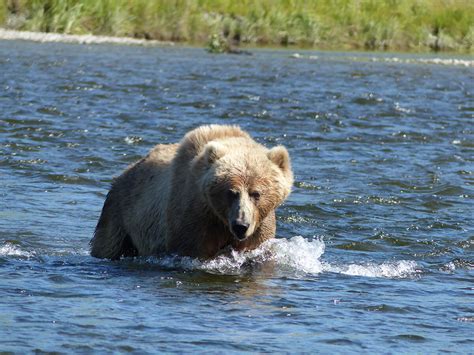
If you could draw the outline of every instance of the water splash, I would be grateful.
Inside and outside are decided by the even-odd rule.
[[[337,266],[327,264],[325,267],[325,271],[334,272],[354,276],[374,277],[397,278],[403,278],[410,277],[420,272],[418,265],[415,261],[399,260],[401,261],[385,262],[381,264],[370,263],[364,264],[353,264]]]
[[[136,136],[128,136],[124,138],[125,143],[129,144],[130,145],[136,144],[140,143],[143,139],[142,137]]]
[[[402,260],[396,261],[386,261],[380,264],[371,262],[358,264],[354,263],[350,264],[333,263],[320,260],[325,251],[325,242],[320,238],[305,238],[301,236],[296,236],[289,239],[280,238],[267,241],[258,248],[254,250],[242,252],[231,250],[212,259],[206,260],[201,260],[197,258],[168,255],[160,257],[154,257],[130,259],[126,257],[125,261],[142,264],[152,264],[164,268],[191,270],[199,270],[214,274],[231,275],[237,275],[247,272],[264,265],[271,265],[272,270],[278,275],[288,277],[298,277],[308,275],[317,275],[323,273],[336,273],[354,276],[391,278],[404,278],[411,277],[420,272],[420,268],[415,261]],[[35,257],[36,253],[24,250],[17,245],[8,242],[0,247],[0,257],[17,257],[29,259]],[[72,254],[84,256],[90,253],[84,249],[79,251],[77,250]],[[70,254],[70,250],[61,250],[53,254],[62,256]]]
[[[318,239],[306,239],[300,236],[297,236],[290,239],[276,239],[270,240],[262,244],[259,248],[250,251],[240,252],[233,250],[209,260],[201,260],[189,257],[169,256],[147,258],[145,262],[149,262],[167,268],[182,268],[188,270],[200,270],[212,273],[223,274],[239,274],[255,265],[261,265],[268,262],[275,264],[279,270],[290,272],[302,272],[312,274],[316,274],[322,272],[322,267],[319,258],[324,252],[325,245],[323,241]]]
[[[0,247],[0,257],[6,257],[11,256],[29,258],[33,256],[34,256],[34,254],[30,252],[22,250],[19,246],[9,243],[7,243],[1,246]]]
[[[181,268],[187,270],[201,270],[211,273],[237,275],[247,270],[253,266],[272,263],[276,272],[282,274],[296,276],[303,274],[308,275],[315,275],[327,272],[338,273],[355,276],[395,278],[411,277],[419,272],[419,267],[416,262],[404,260],[390,262],[340,265],[320,260],[325,250],[325,245],[322,239],[313,238],[309,239],[298,236],[288,239],[274,239],[266,242],[253,251],[239,252],[233,250],[228,253],[220,255],[213,259],[203,261],[198,259],[189,257],[169,256],[148,258],[142,262],[151,263],[167,268]]]

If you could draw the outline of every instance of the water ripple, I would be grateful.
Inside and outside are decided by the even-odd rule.
[[[41,44],[0,41],[0,103],[0,255],[1,275],[2,350],[8,352],[177,352],[309,352],[315,349],[322,353],[383,352],[414,352],[471,351],[472,293],[474,206],[472,103],[472,59],[461,56],[302,52],[300,59],[290,58],[287,51],[261,50],[250,56],[213,56],[198,48],[154,48],[99,45]],[[91,258],[88,245],[112,178],[158,143],[178,142],[189,129],[208,123],[239,124],[267,147],[282,144],[289,148],[296,180],[290,199],[277,210],[278,239],[248,253],[230,252],[208,261],[170,256],[109,261]]]

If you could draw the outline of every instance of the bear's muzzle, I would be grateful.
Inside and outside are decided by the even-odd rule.
[[[242,221],[237,220],[232,223],[231,228],[232,233],[240,240],[244,240],[247,236],[246,234],[249,228],[250,224]]]

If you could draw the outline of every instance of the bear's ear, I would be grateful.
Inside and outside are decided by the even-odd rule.
[[[217,142],[211,142],[206,145],[204,154],[205,160],[207,163],[212,164],[223,156],[225,155],[225,147],[221,144]]]
[[[291,170],[290,161],[289,155],[288,152],[284,146],[277,146],[268,151],[267,155],[270,160],[271,161],[279,167],[284,172]]]

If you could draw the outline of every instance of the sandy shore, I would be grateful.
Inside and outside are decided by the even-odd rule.
[[[54,33],[34,32],[9,30],[0,28],[0,40],[25,40],[37,42],[58,42],[67,43],[90,44],[114,44],[137,45],[149,46],[160,45],[174,45],[173,42],[140,39],[125,37],[99,36],[93,35],[74,35]]]

